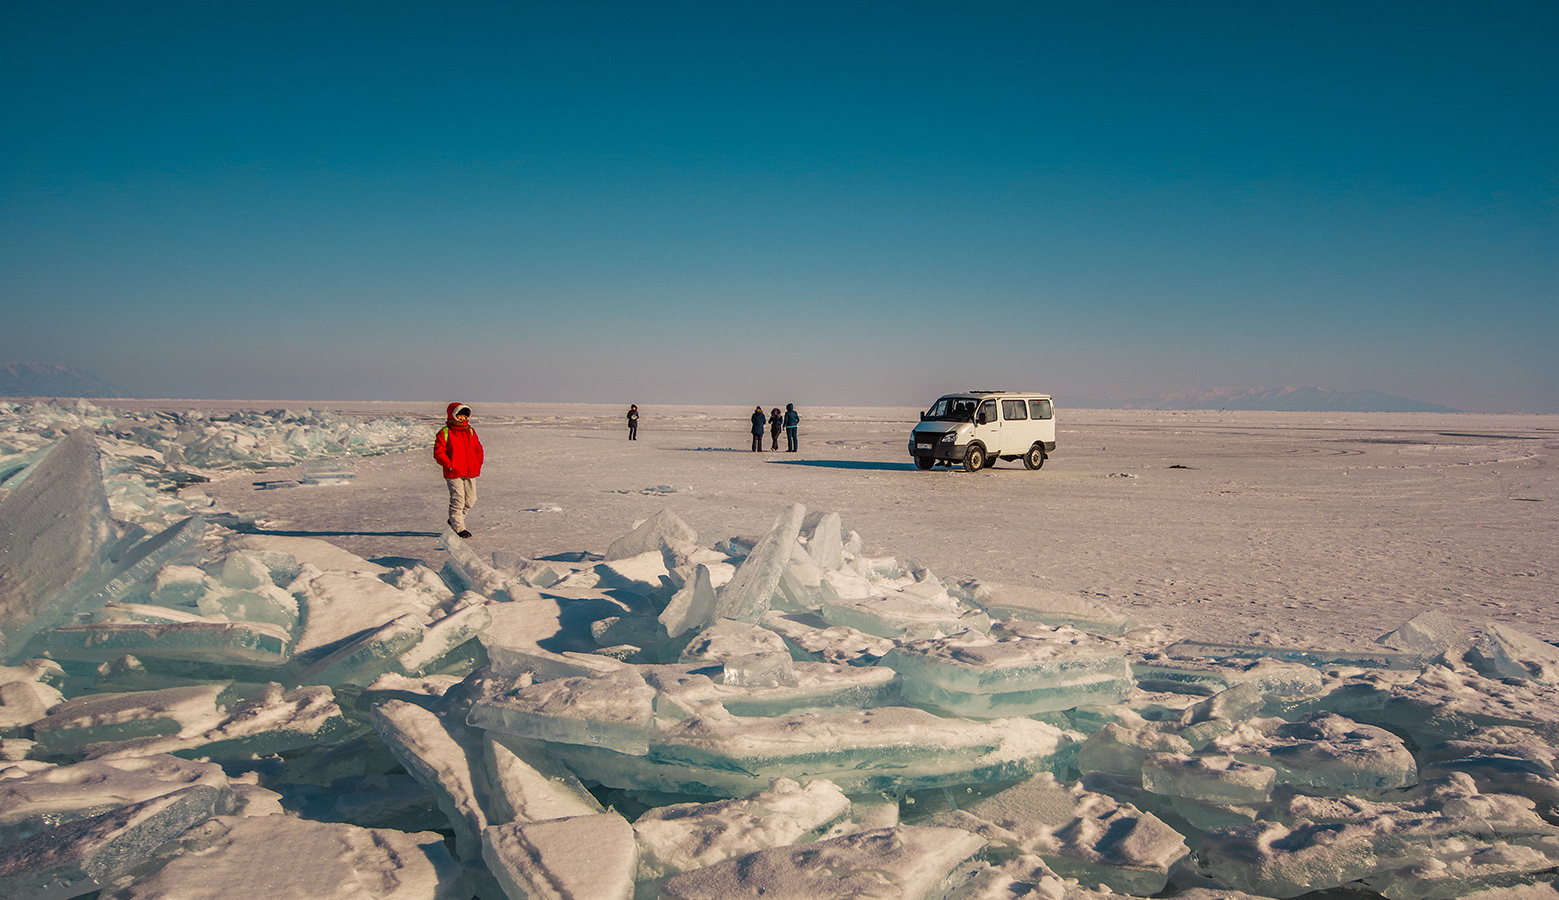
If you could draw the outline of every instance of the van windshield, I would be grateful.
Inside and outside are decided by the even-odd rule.
[[[977,401],[969,398],[944,397],[938,400],[925,415],[925,419],[932,421],[972,422]]]

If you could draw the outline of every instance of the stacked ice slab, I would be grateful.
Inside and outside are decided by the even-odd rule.
[[[1334,888],[1395,899],[1551,894],[1559,855],[1559,649],[1500,624],[1472,630],[1440,614],[1422,614],[1346,664],[1322,648],[1217,648],[1181,642],[1082,598],[1029,587],[942,579],[909,561],[870,556],[837,515],[785,509],[767,534],[706,543],[669,510],[650,517],[599,554],[574,552],[539,561],[446,540],[441,569],[381,566],[320,540],[233,533],[196,515],[130,525],[103,486],[118,440],[82,431],[88,411],[61,408],[62,431],[0,459],[0,837],[0,897],[143,899],[190,896],[478,898],[979,897],[1290,896]]]

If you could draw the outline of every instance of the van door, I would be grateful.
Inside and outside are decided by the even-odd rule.
[[[1033,429],[1029,420],[1027,404],[1024,399],[1005,399],[1001,400],[1002,434],[1003,445],[1000,452],[1004,454],[1018,454],[1026,451],[1032,444],[1034,439],[1031,433]]]
[[[1002,425],[998,412],[997,400],[988,399],[981,402],[975,415],[975,423],[974,438],[984,444],[989,457],[994,458],[1001,445],[1001,431]]]

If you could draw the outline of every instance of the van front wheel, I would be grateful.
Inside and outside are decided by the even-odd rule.
[[[967,448],[963,462],[965,470],[969,472],[977,472],[986,466],[986,455],[984,449],[977,445],[972,445]]]
[[[930,470],[933,466],[935,462],[934,458],[929,456],[917,456],[913,457],[916,468],[923,471]]]
[[[1046,454],[1043,448],[1036,444],[1024,455],[1023,460],[1025,467],[1030,470],[1036,470],[1042,467],[1046,458]]]

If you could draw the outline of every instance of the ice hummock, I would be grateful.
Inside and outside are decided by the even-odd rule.
[[[633,527],[606,560],[571,566],[495,553],[491,564],[451,541],[445,570],[382,567],[320,540],[231,532],[242,520],[200,499],[195,460],[230,466],[278,465],[394,446],[399,431],[298,414],[118,418],[78,405],[46,410],[51,438],[13,426],[0,470],[6,629],[55,659],[11,658],[0,678],[0,879],[27,897],[148,898],[198,891],[341,898],[370,882],[385,896],[467,898],[561,889],[576,896],[764,896],[1093,897],[1099,884],[1118,892],[1287,896],[1331,887],[1398,900],[1548,888],[1559,865],[1559,652],[1516,629],[1423,613],[1382,639],[1379,653],[1204,644],[1154,633],[1089,599],[1023,586],[939,578],[910,562],[871,555],[835,514],[787,509],[764,539],[700,541],[669,509]],[[65,547],[30,542],[63,523],[75,537]],[[14,426],[37,409],[0,403],[0,418]],[[269,636],[264,652],[219,634]],[[583,614],[599,627],[571,632],[563,623]]]

